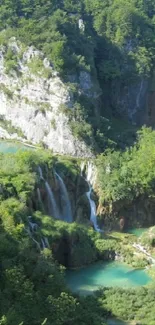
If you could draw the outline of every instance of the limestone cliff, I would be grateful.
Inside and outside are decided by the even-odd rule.
[[[74,109],[74,103],[73,96],[69,83],[64,83],[60,78],[58,74],[52,67],[49,61],[44,57],[42,53],[38,51],[33,47],[23,49],[21,44],[13,37],[6,46],[1,47],[0,52],[0,138],[6,138],[23,139],[33,144],[41,144],[59,154],[68,154],[74,156],[81,156],[90,157],[93,155],[90,147],[86,146],[85,142],[73,136],[69,123],[68,114],[66,114],[66,109],[68,112]],[[78,81],[78,91],[91,98],[94,99],[99,91],[95,89],[90,74],[82,70],[80,76],[76,77],[74,75],[74,80],[72,84]],[[17,57],[16,62],[16,66],[7,73],[6,53],[8,53],[8,48]]]

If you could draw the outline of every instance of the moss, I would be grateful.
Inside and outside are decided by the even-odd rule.
[[[6,86],[4,83],[0,83],[0,91],[4,92],[5,95],[10,99],[14,98],[13,97],[14,92],[7,87]]]
[[[22,131],[19,127],[14,127],[11,122],[12,121],[5,120],[4,116],[0,116],[0,126],[4,128],[4,129],[8,131],[9,134],[17,133],[18,136],[22,138],[26,138],[25,137]]]
[[[55,131],[56,129],[56,122],[54,118],[51,120],[51,126]]]

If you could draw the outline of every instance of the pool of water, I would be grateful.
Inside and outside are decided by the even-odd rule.
[[[9,142],[4,141],[0,141],[0,153],[15,153],[20,150],[25,151],[29,150],[33,150],[33,148],[28,146],[26,146],[23,144],[22,144],[15,142],[7,141]]]
[[[144,232],[148,230],[147,228],[132,228],[134,229],[130,229],[126,232],[134,235],[137,237],[140,237]]]
[[[77,270],[68,270],[66,273],[66,279],[68,287],[74,292],[77,292],[81,294],[89,294],[103,286],[108,287],[120,287],[127,288],[136,287],[148,284],[151,280],[151,279],[144,270],[134,269],[124,263],[121,263],[117,261],[112,262],[106,262],[108,263],[99,262],[83,269]]]
[[[125,322],[115,319],[110,319],[106,320],[107,324],[110,325],[131,325],[129,323]]]

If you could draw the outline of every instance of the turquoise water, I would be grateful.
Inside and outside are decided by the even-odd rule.
[[[68,270],[66,273],[66,279],[68,286],[73,292],[77,292],[81,294],[89,294],[98,289],[102,286],[109,287],[120,287],[127,288],[136,287],[148,284],[151,280],[151,279],[144,270],[135,269],[123,263],[117,261],[109,262],[105,263],[101,262],[95,264],[79,270]]]
[[[18,143],[16,142],[12,142],[0,141],[0,153],[15,153],[20,150],[25,151],[30,150],[34,149],[33,148],[26,146],[23,144]]]
[[[128,325],[130,324],[116,319],[109,319],[105,321],[108,323],[106,324],[111,325]]]
[[[132,228],[134,229],[130,229],[126,232],[134,235],[137,237],[140,237],[146,230],[147,232],[147,228]]]

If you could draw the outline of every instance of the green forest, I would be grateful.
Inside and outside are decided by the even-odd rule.
[[[92,145],[94,155],[92,160],[96,170],[97,177],[92,196],[97,207],[97,219],[100,227],[109,226],[119,234],[94,231],[88,217],[90,210],[86,196],[89,190],[88,185],[81,172],[80,168],[85,159],[59,156],[46,149],[24,151],[20,150],[16,153],[0,153],[0,325],[106,325],[109,318],[130,322],[131,325],[155,325],[155,282],[143,287],[129,289],[113,287],[100,288],[92,295],[84,296],[72,292],[66,284],[66,269],[76,269],[85,267],[98,261],[111,261],[117,255],[122,257],[124,262],[138,269],[151,266],[149,262],[143,255],[138,258],[133,249],[133,242],[140,243],[132,235],[120,234],[119,221],[121,217],[125,219],[125,231],[133,225],[137,227],[150,227],[154,225],[155,197],[155,131],[150,127],[139,128],[116,114],[115,106],[107,108],[101,97],[100,116],[95,115],[95,104],[92,99],[79,92],[78,84],[69,82],[75,75],[79,77],[81,71],[89,72],[105,95],[117,85],[134,85],[143,79],[154,81],[155,53],[155,2],[151,0],[4,0],[0,0],[0,47],[5,47],[4,56],[6,73],[9,75],[11,69],[18,71],[18,58],[7,45],[11,36],[22,43],[21,57],[27,46],[33,46],[49,60],[52,68],[57,71],[63,82],[70,86],[73,94],[74,110],[70,111],[62,105],[61,111],[69,117],[70,128],[75,138],[83,139],[88,146]],[[56,219],[48,213],[48,202],[46,192],[46,183],[54,187],[57,195],[57,184],[54,171],[59,172],[72,198],[72,205],[75,211],[78,205],[83,207],[83,220],[74,217],[72,224]],[[142,244],[155,256],[155,239],[153,227],[140,238]],[[42,66],[42,60],[31,61],[29,68],[36,74]],[[47,79],[51,77],[49,71],[44,71]],[[13,93],[3,89],[10,98]],[[39,176],[38,167],[43,171],[43,176]],[[41,193],[43,200],[39,199],[38,192]],[[42,107],[43,114],[47,107]],[[33,232],[32,226],[36,228]]]
[[[70,224],[53,218],[45,213],[44,209],[36,197],[36,189],[43,183],[38,174],[38,166],[42,167],[43,175],[51,174],[54,167],[62,174],[67,175],[76,181],[78,174],[79,162],[74,159],[52,156],[49,151],[20,151],[15,154],[0,154],[1,167],[0,172],[0,222],[0,261],[1,271],[0,294],[0,324],[5,325],[46,325],[90,324],[97,325],[106,324],[107,317],[111,316],[123,320],[137,320],[137,324],[153,325],[155,320],[154,305],[155,301],[154,288],[154,282],[147,288],[133,289],[106,288],[91,296],[80,296],[71,293],[66,284],[65,277],[65,268],[69,266],[74,268],[85,266],[98,260],[107,260],[116,251],[122,254],[127,262],[137,267],[142,267],[146,265],[144,260],[134,260],[134,256],[128,245],[132,238],[124,237],[123,242],[114,237],[110,237],[93,231],[87,224],[74,222]],[[117,167],[121,163],[122,167],[129,163],[133,163],[135,154],[139,158],[137,162],[148,156],[149,148],[148,143],[154,147],[155,134],[148,128],[139,135],[139,141],[131,150],[122,154],[106,153],[112,167],[111,184],[118,173]],[[153,193],[154,173],[150,174],[150,167],[147,171],[141,162],[141,169],[145,175],[145,187],[141,182],[141,174],[137,175],[136,184],[141,184],[141,189],[149,194]],[[38,227],[34,235],[29,232],[29,218],[30,214],[34,223],[37,223]],[[45,235],[48,240],[49,248],[40,249],[36,243],[40,243]],[[72,248],[69,254],[64,251],[66,241]],[[120,198],[110,190],[112,196],[105,199],[116,199]],[[131,177],[130,181],[132,188],[136,187]],[[105,158],[101,155],[98,159],[97,163]],[[149,161],[153,163],[153,151]],[[119,192],[119,188],[114,189],[114,193]],[[147,238],[145,235],[143,240],[144,244]],[[102,183],[102,192],[105,183]],[[149,245],[154,245],[152,240]],[[135,195],[140,194],[135,191]]]
[[[11,36],[22,42],[23,49],[31,45],[43,52],[44,56],[50,60],[51,65],[59,74],[66,84],[71,84],[74,100],[74,113],[67,112],[70,116],[70,125],[74,136],[85,140],[87,144],[93,145],[94,149],[102,152],[109,146],[113,148],[119,147],[123,148],[126,144],[131,145],[136,131],[134,127],[125,123],[126,113],[124,113],[123,122],[119,121],[119,108],[116,103],[106,104],[106,100],[110,98],[109,93],[122,87],[126,87],[136,84],[136,82],[149,77],[154,78],[155,50],[155,38],[154,40],[155,26],[154,19],[155,7],[154,2],[150,0],[132,0],[128,1],[120,0],[106,0],[102,1],[98,0],[86,0],[74,1],[70,0],[56,1],[27,1],[1,0],[0,23],[0,44],[7,46],[7,43]],[[73,84],[71,80],[73,80],[75,76],[79,76],[80,71],[85,71],[90,73],[94,81],[94,87],[97,81],[103,94],[103,98],[101,98],[100,117],[95,114],[95,103],[83,94],[79,93],[78,88],[78,81]],[[17,70],[18,61],[14,52],[8,49],[5,54],[5,61],[6,73],[12,69]],[[39,59],[31,62],[31,69],[35,74],[41,67],[43,63]],[[110,118],[110,124],[111,128],[109,131],[106,118]],[[50,78],[50,73],[46,70],[46,76]],[[151,86],[154,90],[154,80]],[[122,132],[120,136],[120,128]]]

